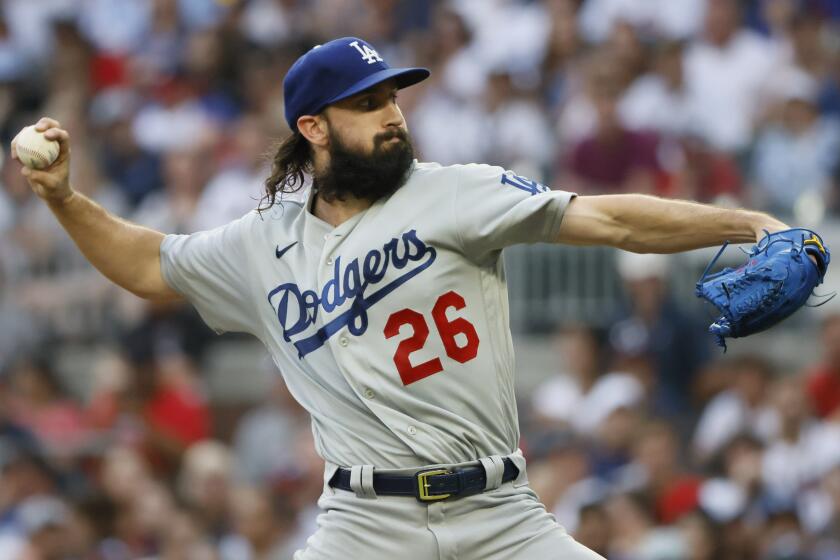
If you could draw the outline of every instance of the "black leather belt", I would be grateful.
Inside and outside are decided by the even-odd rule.
[[[428,502],[481,493],[485,490],[487,477],[482,465],[454,470],[442,469],[429,469],[419,471],[413,475],[395,475],[373,472],[373,488],[377,495],[413,496],[422,502]],[[329,486],[348,491],[353,491],[350,485],[351,469],[339,468],[330,480]],[[519,475],[519,470],[508,457],[503,459],[504,468],[502,482],[514,480]]]

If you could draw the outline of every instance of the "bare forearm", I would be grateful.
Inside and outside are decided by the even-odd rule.
[[[683,201],[666,200],[650,196],[637,195],[628,196],[629,200],[621,201],[622,210],[615,215],[626,234],[624,248],[631,251],[669,253],[719,245],[727,240],[736,243],[756,241],[757,232],[773,219],[766,215],[753,211],[723,208]]]
[[[90,263],[112,282],[141,297],[149,299],[172,299],[179,296],[164,281],[160,272],[160,245],[164,237],[162,233],[125,221],[109,213],[99,205],[75,190],[67,199],[60,201],[48,201],[48,206]]]
[[[34,127],[37,142],[57,142],[59,146],[58,155],[52,163],[42,168],[21,167],[21,172],[34,192],[45,202],[88,260],[105,276],[118,285],[143,298],[166,300],[179,298],[178,294],[168,286],[162,277],[159,252],[163,234],[122,220],[110,214],[99,205],[73,189],[70,184],[70,137],[68,132],[60,127],[60,122],[43,116]],[[11,141],[10,152],[13,159],[19,160],[17,151],[20,134]],[[24,142],[32,142],[31,129],[24,129],[28,134],[22,138]],[[39,140],[37,134],[42,134],[43,138]]]
[[[721,208],[692,202],[670,200],[644,195],[629,194],[580,197],[571,204],[561,227],[559,242],[582,245],[601,244],[641,253],[670,253],[718,245],[725,241],[736,242],[755,242],[765,228],[773,231],[787,228],[785,224],[766,214],[747,210]]]

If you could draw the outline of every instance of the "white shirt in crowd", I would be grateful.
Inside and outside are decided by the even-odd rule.
[[[618,110],[622,121],[627,127],[633,130],[651,130],[672,136],[680,136],[689,131],[691,122],[690,113],[690,100],[685,89],[671,89],[663,78],[656,74],[645,74],[633,82],[619,102]]]
[[[773,48],[770,42],[751,31],[741,30],[724,46],[720,47],[704,42],[696,42],[687,49],[684,61],[685,82],[689,98],[691,127],[714,147],[727,151],[735,151],[747,148],[752,138],[754,124],[762,104],[762,91],[777,63],[778,50]]]
[[[733,390],[727,390],[714,397],[705,408],[695,430],[693,445],[695,451],[699,456],[707,459],[712,457],[718,452],[737,435],[747,433],[764,441],[768,440],[776,429],[778,423],[771,408],[766,406],[751,408],[739,393]]]
[[[681,39],[690,37],[696,32],[701,22],[705,4],[705,0],[586,0],[581,9],[579,18],[582,34],[588,41],[601,42],[607,38],[615,24],[620,21],[628,22],[642,32],[647,32],[673,39]]]

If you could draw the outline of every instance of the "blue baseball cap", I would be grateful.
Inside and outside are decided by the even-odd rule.
[[[430,71],[425,68],[391,68],[370,44],[361,39],[353,37],[343,37],[315,47],[303,55],[292,65],[284,80],[285,118],[292,131],[297,130],[297,120],[301,115],[316,115],[330,104],[354,95],[374,85],[393,78],[400,89],[417,83],[429,77]]]

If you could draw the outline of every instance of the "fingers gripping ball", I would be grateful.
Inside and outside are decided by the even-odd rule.
[[[18,158],[23,165],[32,169],[43,169],[48,167],[57,160],[60,150],[60,146],[58,141],[47,139],[43,133],[36,130],[34,125],[23,128],[16,138],[15,147]]]
[[[796,228],[765,235],[749,252],[747,262],[736,269],[726,268],[712,276],[708,273],[727,245],[723,246],[714,259],[710,262],[696,286],[696,295],[711,302],[721,314],[710,326],[709,330],[716,338],[719,345],[725,347],[725,337],[737,338],[760,332],[780,322],[805,304],[813,289],[823,281],[830,261],[830,252],[818,234],[806,229]]]

